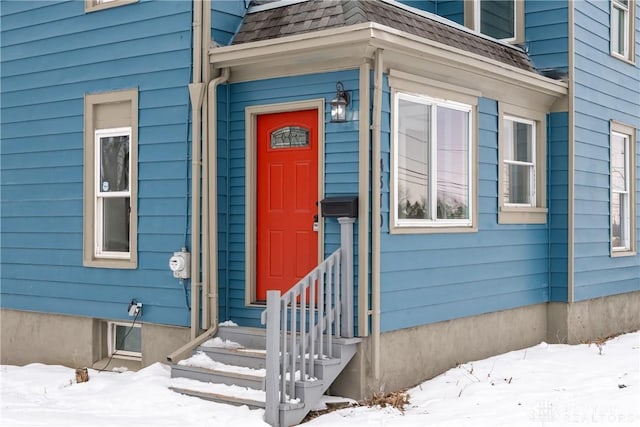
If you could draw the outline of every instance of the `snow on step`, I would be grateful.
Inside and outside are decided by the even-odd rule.
[[[248,375],[259,377],[265,377],[266,373],[266,369],[257,369],[246,367],[226,364],[219,362],[213,360],[202,351],[198,351],[196,354],[187,359],[182,360],[178,362],[178,365],[208,369],[218,371]]]
[[[224,340],[219,337],[214,338],[210,339],[201,344],[202,347],[225,348],[223,349],[239,349],[244,347],[236,342],[229,340],[228,339]]]
[[[237,350],[238,352],[253,353],[259,355],[266,355],[266,350],[264,349],[254,349],[242,348],[238,348]]]
[[[256,390],[251,388],[232,385],[204,382],[196,380],[184,378],[173,378],[171,381],[170,386],[175,388],[213,394],[237,399],[248,400],[252,400],[258,402],[265,402],[266,398],[266,393],[261,390]]]
[[[226,320],[228,321],[220,322],[218,326],[224,327],[222,326],[233,327],[238,327],[238,324],[230,320]]]

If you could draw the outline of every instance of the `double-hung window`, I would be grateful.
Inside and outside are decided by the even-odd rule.
[[[465,25],[479,32],[500,40],[511,42],[521,42],[523,38],[524,1],[510,0],[474,0],[465,2]]]
[[[619,255],[635,251],[635,211],[634,206],[635,202],[634,177],[634,137],[635,133],[633,129],[612,121],[612,129],[610,139],[610,239],[612,255]]]
[[[473,222],[472,155],[472,105],[398,92],[394,96],[393,188],[395,213],[394,224],[395,228],[412,227],[471,227]]]
[[[634,0],[611,0],[611,15],[610,24],[611,28],[610,41],[611,51],[612,55],[628,61],[633,61],[634,47]]]
[[[504,142],[504,176],[502,194],[504,206],[522,206],[533,207],[536,203],[536,143],[536,127],[533,121],[515,117],[505,116],[503,122]]]
[[[128,90],[85,95],[84,166],[84,265],[94,267],[119,268],[137,268],[137,155],[138,91],[134,89]]]
[[[501,103],[499,109],[499,170],[498,219],[499,223],[545,223],[547,211],[546,206],[546,114],[533,111],[516,106]]]
[[[126,259],[130,257],[130,211],[131,189],[129,180],[131,167],[130,149],[131,137],[131,127],[100,129],[95,131],[95,230],[95,256],[103,258],[122,258]]]

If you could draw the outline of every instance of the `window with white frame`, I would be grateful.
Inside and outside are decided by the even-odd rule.
[[[85,95],[84,152],[84,227],[83,261],[85,266],[108,268],[137,268],[137,152],[138,94],[137,89],[126,90]]]
[[[523,25],[524,23],[524,2],[515,0],[474,0],[465,2],[465,25],[479,32],[500,40],[511,42],[521,42],[524,37]]]
[[[517,117],[505,116],[503,121],[504,155],[503,161],[504,175],[502,194],[504,206],[535,206],[536,202],[536,149],[535,144],[536,136],[535,122]]]
[[[521,223],[534,223],[539,224],[546,223],[547,216],[546,195],[546,114],[517,106],[500,102],[499,108],[499,171],[498,222],[506,224]]]
[[[610,239],[612,255],[627,253],[635,251],[635,185],[634,161],[635,129],[613,122],[610,139]]]
[[[131,194],[129,178],[131,167],[130,151],[131,131],[130,127],[122,128],[100,129],[95,131],[95,204],[95,257],[100,258],[130,258],[130,206]]]
[[[396,227],[471,227],[473,206],[472,197],[472,107],[466,104],[397,92],[394,99],[394,140],[393,144],[394,220]]]
[[[631,0],[611,0],[611,17],[610,24],[611,28],[610,43],[612,55],[619,57],[626,60],[633,61],[634,35],[633,21],[634,11],[634,2]]]
[[[109,357],[123,358],[127,359],[140,360],[141,356],[141,325],[130,324],[119,322],[108,322],[108,335],[107,339],[108,345],[108,353]]]

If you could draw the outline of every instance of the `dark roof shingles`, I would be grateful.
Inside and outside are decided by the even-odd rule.
[[[534,72],[534,68],[528,57],[523,51],[463,30],[378,0],[311,0],[303,2],[247,14],[239,31],[233,41],[233,45],[270,39],[332,28],[336,28],[368,22],[373,22],[460,49],[478,54],[512,66]]]

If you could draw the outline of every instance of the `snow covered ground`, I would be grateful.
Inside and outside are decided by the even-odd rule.
[[[352,407],[321,416],[305,425],[312,427],[369,426],[525,426],[640,425],[640,331],[615,338],[602,345],[548,345],[543,343],[533,347],[462,365],[410,390],[410,400],[403,413],[393,408]],[[263,411],[214,403],[177,394],[167,388],[173,383],[168,366],[156,364],[137,372],[99,372],[89,369],[90,381],[79,384],[75,382],[75,371],[67,367],[32,364],[24,367],[0,366],[0,426],[8,426],[141,426],[267,426],[262,420]]]

